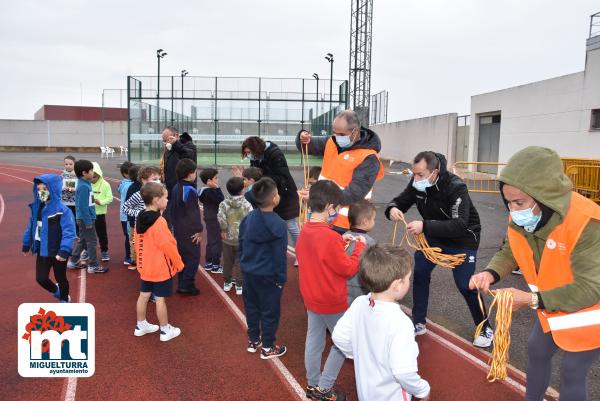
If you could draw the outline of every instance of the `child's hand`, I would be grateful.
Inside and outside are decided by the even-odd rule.
[[[22,256],[28,256],[28,252],[21,252]]]
[[[202,240],[201,235],[202,235],[201,231],[200,233],[197,233],[191,236],[192,242],[192,243],[196,244],[200,244]]]
[[[66,261],[67,260],[59,255],[56,255],[55,257],[57,261],[62,262]]]
[[[227,232],[221,232],[221,236],[222,240],[227,240],[229,239],[228,236]]]
[[[348,233],[342,235],[342,239],[343,239],[345,243],[348,243],[352,241],[355,241],[356,239],[352,234]]]
[[[362,243],[366,245],[366,241],[364,237],[362,236],[356,236],[358,237],[354,237],[354,239],[357,243],[358,242]]]
[[[97,205],[101,205],[100,201],[98,199],[94,199],[95,204]]]

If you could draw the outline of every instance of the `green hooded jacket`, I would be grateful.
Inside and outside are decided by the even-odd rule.
[[[526,238],[533,253],[535,265],[538,270],[541,258],[548,236],[564,219],[570,205],[572,185],[569,179],[563,172],[563,164],[557,153],[547,148],[532,146],[524,149],[513,155],[499,177],[499,182],[516,187],[531,196],[539,203],[552,210],[552,215],[546,224],[532,233],[528,233],[521,227],[511,222],[509,224]],[[540,293],[543,307],[550,311],[574,312],[593,305],[600,301],[600,221],[591,220],[584,229],[571,255],[571,268],[575,280],[570,284]],[[495,254],[485,270],[494,272],[501,279],[510,274],[517,266],[507,237],[500,251]]]
[[[102,170],[100,166],[97,162],[92,162],[93,168],[94,173],[99,175],[101,177],[94,183],[92,183],[92,188],[94,195],[94,199],[99,201],[100,204],[95,204],[96,215],[105,215],[107,212],[107,208],[108,204],[112,203],[113,197],[112,190],[109,183],[104,180]]]

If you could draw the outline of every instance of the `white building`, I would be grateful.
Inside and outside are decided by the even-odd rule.
[[[471,97],[471,120],[467,153],[469,161],[492,162],[505,162],[517,151],[527,146],[538,145],[552,148],[564,157],[600,158],[600,31],[595,36],[590,30],[590,36],[587,40],[585,70],[581,72],[479,95]],[[595,15],[600,19],[600,13]]]

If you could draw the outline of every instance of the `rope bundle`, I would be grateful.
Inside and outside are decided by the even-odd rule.
[[[309,174],[310,166],[309,168],[308,148],[308,144],[301,144],[301,153],[303,168],[304,179],[304,183],[303,190],[307,190],[309,187]],[[308,201],[299,196],[300,209],[299,220],[299,226],[301,227],[305,224],[308,219]]]
[[[421,251],[428,260],[443,268],[453,269],[458,266],[464,263],[466,255],[465,253],[460,254],[450,255],[442,253],[442,249],[438,247],[431,247],[428,242],[424,234],[422,233],[416,235],[410,235],[406,228],[407,224],[405,220],[402,220],[405,227],[405,231],[403,236],[398,245],[401,247],[405,240],[408,246],[416,250]],[[395,222],[392,238],[392,245],[395,245],[398,222]],[[413,240],[409,239],[412,236]]]
[[[509,351],[511,339],[510,334],[510,328],[512,321],[512,315],[513,295],[508,291],[489,291],[493,298],[493,301],[489,309],[490,314],[493,308],[496,307],[496,329],[494,337],[493,348],[489,363],[490,369],[486,377],[489,382],[506,379],[507,375],[507,369],[509,358]],[[475,333],[475,338],[479,336],[486,322],[489,318],[489,316],[477,326]],[[485,313],[485,309],[480,294],[478,293],[479,302],[481,310]]]

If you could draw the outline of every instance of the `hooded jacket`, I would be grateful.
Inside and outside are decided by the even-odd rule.
[[[239,229],[242,219],[254,209],[242,194],[238,196],[228,196],[225,200],[220,203],[217,216],[220,227],[223,232],[227,233],[227,238],[224,242],[230,245],[237,245],[239,241]]]
[[[66,259],[70,256],[75,238],[75,221],[71,210],[61,202],[62,182],[61,176],[54,174],[44,174],[34,178],[33,191],[33,201],[29,206],[31,213],[22,240],[22,251],[37,254],[43,257],[54,257],[58,255]],[[47,202],[43,203],[38,198],[37,183],[44,183],[48,189],[50,196]],[[36,232],[39,228],[39,241],[36,241]],[[38,228],[38,218],[41,218],[41,227]]]
[[[273,210],[284,220],[290,220],[299,217],[299,199],[295,182],[291,175],[284,153],[275,143],[267,141],[265,150],[259,160],[254,160],[250,162],[251,166],[261,168],[264,176],[269,177],[275,181],[281,199],[279,205]]]
[[[196,163],[197,163],[197,149],[191,138],[188,134],[182,134],[179,140],[174,143],[171,150],[166,150],[163,156],[164,175],[165,183],[170,195],[173,187],[174,187],[178,180],[176,173],[176,166],[180,159],[189,159]]]
[[[477,250],[479,245],[481,229],[479,215],[470,198],[466,184],[457,176],[447,171],[447,162],[444,155],[436,153],[436,156],[440,162],[438,181],[424,192],[417,191],[413,186],[414,176],[409,182],[404,191],[390,202],[385,210],[385,214],[388,220],[391,208],[396,207],[404,213],[415,203],[419,212],[423,219],[423,231],[427,238],[453,248]]]
[[[127,192],[129,188],[133,183],[133,181],[127,178],[121,181],[118,187],[117,191],[119,192],[120,196],[120,221],[123,222],[127,222],[127,215],[124,210],[124,204],[126,200],[126,198]]]
[[[83,178],[79,178],[77,182],[76,193],[76,220],[81,220],[85,226],[89,226],[93,224],[96,218],[96,210],[91,182]]]
[[[274,283],[284,284],[287,279],[287,252],[288,236],[286,223],[275,212],[264,212],[259,209],[254,209],[240,222],[239,235],[239,250],[241,271],[246,274],[258,275],[272,278]]]
[[[97,162],[92,162],[93,166],[94,173],[99,175],[101,177],[94,183],[92,183],[92,188],[94,195],[94,199],[101,203],[95,205],[96,215],[106,215],[107,211],[107,207],[113,200],[113,196],[111,187],[109,183],[103,178],[103,174],[102,170],[100,166]]]
[[[563,220],[570,207],[572,185],[569,179],[563,172],[563,166],[560,157],[551,149],[531,146],[524,149],[513,156],[500,174],[499,181],[505,185],[510,185],[518,188],[532,197],[539,203],[542,210],[542,221],[547,221],[543,225],[539,223],[534,232],[530,233],[510,221],[509,226],[525,237],[532,251],[535,265],[538,270],[548,236]],[[540,307],[550,311],[574,312],[594,304],[600,300],[600,221],[592,220],[585,227],[571,254],[571,268],[574,280],[570,284],[540,293],[541,302]],[[495,276],[497,281],[509,275],[517,266],[507,239],[498,253],[494,255],[486,269]],[[551,216],[544,216],[545,210],[550,211]]]
[[[172,278],[175,274],[183,269],[184,264],[177,250],[177,244],[175,239],[168,228],[166,221],[159,212],[145,210],[140,212],[136,220],[134,238],[137,255],[137,269],[142,280],[152,282],[160,282]]]
[[[349,205],[354,203],[362,199],[372,190],[381,167],[379,160],[376,155],[370,155],[354,170],[350,184],[342,191],[343,195],[342,204]],[[340,152],[357,149],[371,149],[379,153],[381,149],[381,143],[377,134],[373,131],[367,128],[361,127],[359,139],[349,147],[343,149],[338,146],[338,151]],[[326,143],[330,137],[313,136],[308,145],[308,153],[312,155],[323,156],[324,154]],[[301,152],[300,132],[296,138],[296,147]]]

